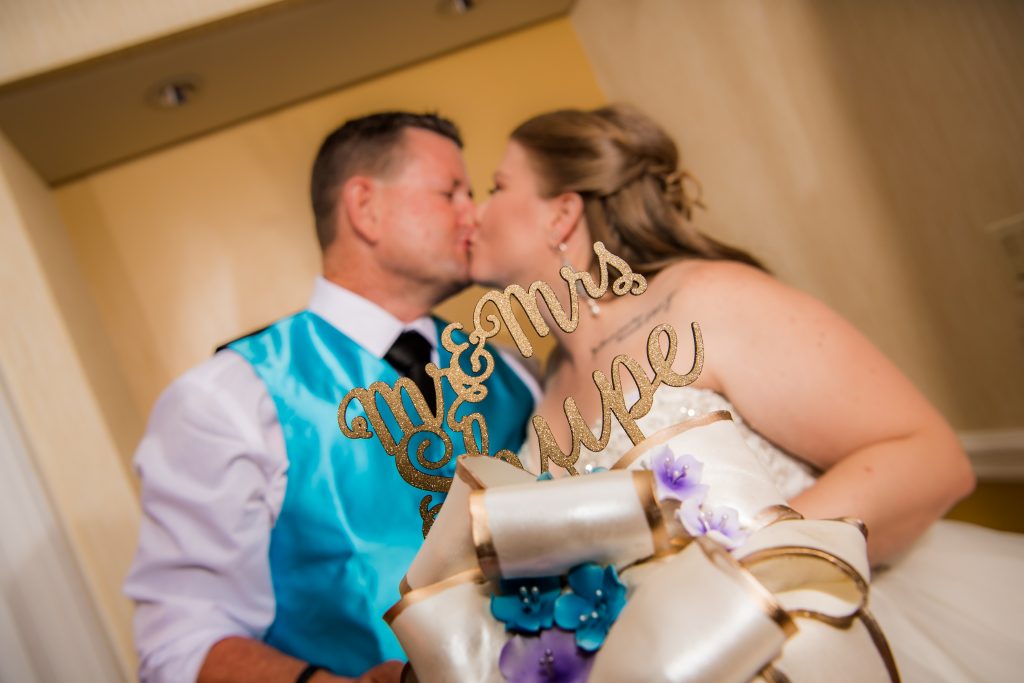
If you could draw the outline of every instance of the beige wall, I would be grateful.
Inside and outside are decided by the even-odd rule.
[[[5,167],[27,238],[38,256],[41,272],[74,344],[73,349],[89,383],[89,387],[107,424],[112,427],[111,434],[121,460],[125,462],[141,436],[144,414],[131,397],[121,359],[117,357],[110,337],[103,326],[98,308],[51,191],[4,138],[3,143]]]
[[[276,3],[280,0],[114,0],[3,0],[0,4],[0,85],[39,74],[135,45],[228,16]]]
[[[136,542],[138,507],[118,454],[118,446],[101,409],[92,379],[111,373],[101,385],[116,392],[117,372],[84,283],[72,257],[69,241],[48,189],[0,134],[0,302],[0,381],[0,388],[9,392],[18,425],[34,461],[25,465],[36,469],[66,537],[104,628],[122,666],[125,680],[129,680],[133,657],[130,636],[130,604],[119,590]],[[20,572],[38,571],[34,566],[8,568]]]
[[[98,303],[104,331],[113,342],[135,411],[145,416],[160,391],[179,373],[208,357],[216,345],[303,307],[320,264],[306,194],[311,160],[323,136],[347,117],[387,108],[436,109],[457,120],[467,141],[466,158],[475,187],[484,192],[503,148],[505,133],[527,116],[553,106],[597,106],[604,100],[567,19],[548,23],[411,67],[88,177],[56,189],[55,195],[88,285]],[[460,318],[478,292],[441,307],[442,314]],[[136,439],[142,423],[125,414],[114,430]]]
[[[778,275],[824,299],[860,327],[899,364],[961,430],[1024,425],[1024,353],[1019,334],[1020,320],[1009,263],[983,229],[994,221],[1024,211],[1024,20],[1024,4],[1007,1],[864,2],[860,0],[727,0],[712,3],[693,0],[579,0],[571,19],[608,99],[631,101],[655,115],[680,142],[686,164],[702,179],[709,211],[699,219],[708,231],[761,254]]]

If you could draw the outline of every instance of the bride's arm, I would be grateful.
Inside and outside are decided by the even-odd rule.
[[[695,310],[700,310],[710,382],[729,399],[751,426],[779,446],[825,470],[821,479],[790,503],[808,518],[859,517],[869,528],[869,553],[873,563],[882,562],[904,549],[957,501],[971,491],[975,482],[968,460],[950,426],[899,370],[857,330],[820,302],[752,268],[736,264],[708,264],[687,283],[688,301],[700,297]]]

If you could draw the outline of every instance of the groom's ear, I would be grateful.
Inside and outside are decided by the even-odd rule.
[[[337,211],[344,212],[344,217],[354,232],[364,240],[375,245],[380,238],[380,220],[378,196],[379,189],[371,177],[357,175],[349,178],[344,182],[339,192]]]
[[[555,245],[566,242],[578,227],[583,216],[583,199],[577,192],[566,192],[551,199],[553,211],[551,217],[551,237]]]

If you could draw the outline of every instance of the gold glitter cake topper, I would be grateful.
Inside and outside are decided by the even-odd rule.
[[[579,298],[581,291],[595,300],[604,297],[610,287],[615,296],[640,295],[647,290],[647,281],[619,257],[608,251],[602,242],[594,242],[599,279],[596,283],[590,272],[563,266],[558,273],[568,286],[569,312],[563,308],[550,285],[540,280],[525,289],[518,285],[488,292],[478,301],[473,315],[474,327],[466,342],[456,342],[451,335],[463,325],[451,322],[442,332],[441,345],[453,355],[446,369],[429,362],[425,369],[433,381],[437,408],[431,412],[420,390],[411,379],[402,377],[392,385],[382,381],[349,391],[339,405],[338,422],[342,433],[349,438],[364,439],[377,437],[385,451],[394,458],[399,473],[410,485],[427,492],[419,504],[425,536],[441,504],[431,506],[431,493],[447,492],[452,478],[435,473],[455,458],[453,441],[446,429],[462,435],[467,456],[489,455],[487,423],[479,412],[456,418],[463,403],[480,403],[489,393],[484,383],[494,371],[494,358],[484,343],[499,333],[503,321],[523,357],[533,356],[533,348],[514,312],[511,300],[516,299],[536,333],[545,337],[551,332],[538,304],[538,294],[556,325],[567,334],[575,331],[579,322]],[[613,357],[610,376],[596,369],[592,378],[601,395],[601,435],[594,436],[572,397],[565,399],[564,410],[569,425],[572,445],[568,452],[561,452],[547,420],[537,414],[532,421],[539,445],[541,472],[548,471],[550,462],[575,475],[581,446],[598,453],[608,445],[614,416],[635,445],[645,438],[635,422],[649,412],[656,391],[663,383],[677,388],[695,382],[703,367],[703,343],[698,323],[691,323],[695,353],[690,371],[680,375],[671,367],[677,355],[678,337],[673,326],[663,322],[650,332],[646,352],[654,377],[650,378],[638,361],[624,354]],[[639,391],[639,398],[627,408],[621,379],[625,368]],[[379,409],[378,398],[383,399],[402,436],[397,442]],[[444,445],[444,455],[437,460],[424,457],[432,438]],[[523,468],[516,454],[503,449],[492,455]],[[401,398],[405,391],[421,421],[417,425],[410,417]],[[450,407],[444,405],[443,386],[445,380],[457,395]],[[353,417],[350,425],[346,417],[351,402],[357,401],[365,414]],[[472,345],[468,358],[471,372],[467,372],[459,360]],[[497,309],[497,314],[482,315],[487,304]],[[661,335],[667,336],[669,346],[662,352]],[[620,274],[610,282],[609,266]]]

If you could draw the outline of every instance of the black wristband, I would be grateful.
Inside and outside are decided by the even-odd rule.
[[[323,670],[322,667],[312,664],[308,664],[297,677],[295,683],[306,683],[319,671]]]

